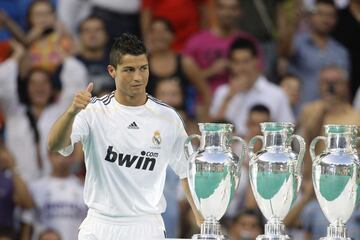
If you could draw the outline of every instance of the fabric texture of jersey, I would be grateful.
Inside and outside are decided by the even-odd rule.
[[[167,166],[169,165],[180,178],[186,178],[186,162],[183,151],[183,145],[187,136],[181,119],[173,109],[149,95],[144,105],[132,107],[122,105],[115,100],[114,92],[101,98],[93,98],[90,104],[76,116],[73,125],[71,137],[71,145],[59,152],[66,156],[72,152],[74,143],[82,141],[87,172],[85,180],[84,198],[91,214],[113,219],[127,217],[153,215],[158,215],[164,211],[166,207],[163,191]]]

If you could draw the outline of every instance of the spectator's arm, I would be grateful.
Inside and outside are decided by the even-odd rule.
[[[298,28],[299,23],[303,16],[302,9],[302,0],[296,0],[294,1],[286,1],[282,4],[279,4],[278,11],[277,19],[278,31],[278,52],[279,56],[287,58],[291,56],[294,52],[293,42],[293,38]]]
[[[152,17],[152,13],[150,7],[150,0],[143,0],[140,14],[140,26],[143,39],[145,39],[147,34],[148,29],[151,23]]]
[[[21,43],[21,44],[26,45],[26,34],[17,23],[8,16],[5,11],[1,10],[0,13],[0,25],[2,21],[3,26],[5,26],[15,39]]]
[[[32,197],[27,187],[27,186],[20,176],[19,174],[14,171],[12,171],[13,173],[13,180],[15,188],[14,199],[17,205],[21,207],[22,208],[28,209],[29,208],[33,208],[34,206],[33,202]]]
[[[184,69],[184,71],[188,78],[191,83],[195,86],[197,90],[202,96],[204,100],[205,109],[208,116],[211,100],[211,91],[204,78],[202,78],[201,71],[197,65],[194,60],[189,57],[182,57],[182,65]]]

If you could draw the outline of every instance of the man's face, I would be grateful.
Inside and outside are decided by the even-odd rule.
[[[233,239],[242,239],[255,240],[257,236],[261,234],[262,233],[261,228],[261,227],[258,220],[255,216],[251,215],[244,215],[234,224],[233,229],[233,234],[235,238]]]
[[[253,84],[252,83],[253,79],[257,72],[257,59],[251,52],[251,51],[244,49],[238,49],[240,50],[236,50],[231,54],[230,65],[231,72],[234,78],[239,78],[243,79],[248,82],[249,86]]]
[[[181,106],[183,101],[182,91],[181,87],[179,83],[176,79],[168,79],[170,80],[165,80],[159,83],[157,87],[156,86],[155,97],[167,104],[175,108],[177,108]]]
[[[345,80],[342,72],[338,69],[333,69],[329,68],[331,69],[326,69],[321,72],[320,75],[320,89],[322,96],[324,100],[343,100],[346,98],[348,91],[347,81]]]
[[[323,34],[327,34],[331,32],[334,27],[336,23],[336,9],[332,6],[328,4],[317,4],[313,14],[312,13],[311,20],[312,26],[316,32]]]
[[[108,71],[111,76],[115,79],[116,89],[121,93],[126,96],[133,97],[146,93],[146,86],[148,82],[149,75],[148,62],[147,56],[144,54],[137,56],[127,54],[122,56],[120,62],[116,68],[111,65],[108,66]]]
[[[97,19],[90,19],[85,22],[82,25],[80,32],[80,40],[81,44],[85,49],[94,50],[102,49],[104,48],[106,44],[108,39],[104,24],[101,20]]]
[[[216,3],[216,13],[218,18],[219,24],[221,27],[225,27],[227,28],[235,26],[237,21],[239,20],[240,14],[240,5],[238,0],[217,0]]]
[[[43,72],[39,71],[34,71],[36,72],[33,72],[29,79],[28,87],[27,89],[31,104],[39,106],[43,106],[47,105],[51,97],[52,93],[52,87],[50,81],[49,76]]]
[[[151,51],[168,50],[170,47],[173,40],[173,34],[168,28],[164,22],[160,21],[156,21],[151,24],[149,32],[149,39],[150,47]]]
[[[264,122],[268,122],[271,120],[269,115],[267,112],[259,111],[251,111],[248,118],[247,125],[248,130],[247,135],[247,139],[251,139],[253,137],[257,135],[261,135],[261,130],[260,123]]]
[[[285,80],[284,78],[280,85],[281,87],[287,95],[289,99],[291,105],[295,105],[298,101],[300,96],[300,80],[293,77],[287,77]]]

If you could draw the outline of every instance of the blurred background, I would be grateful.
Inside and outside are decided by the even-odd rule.
[[[235,134],[247,140],[261,133],[258,123],[266,121],[288,121],[296,124],[297,133],[303,136],[308,144],[316,136],[323,134],[322,124],[360,124],[360,0],[108,0],[0,0],[0,233],[0,239],[77,240],[77,230],[87,211],[82,196],[85,171],[81,146],[69,157],[65,158],[58,154],[48,152],[46,146],[47,135],[53,122],[70,104],[75,92],[94,81],[94,95],[99,97],[114,90],[114,82],[107,73],[108,52],[114,38],[123,32],[130,32],[142,38],[148,50],[150,75],[147,92],[175,108],[184,119],[188,134],[198,133],[197,122],[227,122],[235,124]],[[326,235],[327,221],[316,200],[311,181],[311,160],[307,154],[304,166],[304,177],[301,192],[291,211],[284,221],[293,240],[316,239]],[[243,163],[241,182],[233,200],[221,221],[224,232],[234,240],[251,240],[263,232],[264,218],[258,209],[249,185],[247,174],[248,160]],[[178,177],[168,168],[164,194],[167,200],[167,209],[163,216],[169,237],[189,238],[199,230],[179,184]],[[349,235],[354,239],[360,239],[360,210],[356,210],[348,223]]]

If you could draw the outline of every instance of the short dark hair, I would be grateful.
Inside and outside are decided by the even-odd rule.
[[[103,26],[105,32],[108,33],[108,32],[105,20],[101,17],[96,15],[91,15],[87,17],[80,22],[78,28],[78,32],[81,33],[83,29],[83,25],[87,22],[92,20],[96,20],[100,21]]]
[[[235,215],[232,222],[234,224],[238,222],[240,218],[246,215],[254,216],[258,221],[259,227],[263,226],[263,219],[260,213],[257,209],[246,208],[242,210]]]
[[[291,73],[286,73],[280,78],[279,83],[280,84],[285,81],[285,80],[290,78],[295,79],[301,84],[300,78],[297,76]]]
[[[128,33],[124,33],[119,36],[121,37],[116,38],[111,48],[110,53],[110,57],[109,61],[110,65],[111,65],[116,68],[116,67],[120,62],[122,56],[127,54],[137,56],[144,54],[146,54],[146,49],[143,43],[139,38],[132,34]]]
[[[168,18],[160,17],[156,17],[152,20],[151,24],[153,24],[157,22],[163,23],[168,31],[169,31],[174,34],[175,33],[175,29],[170,21],[171,20],[166,19]]]
[[[236,38],[232,43],[230,46],[229,50],[229,54],[228,57],[231,58],[234,51],[239,50],[246,50],[250,51],[253,56],[257,57],[258,55],[258,51],[256,46],[254,42],[250,40],[243,38]]]
[[[251,113],[252,112],[260,112],[265,113],[269,115],[270,115],[270,111],[269,108],[264,105],[260,104],[255,104],[257,105],[254,105],[251,107],[249,112]]]

